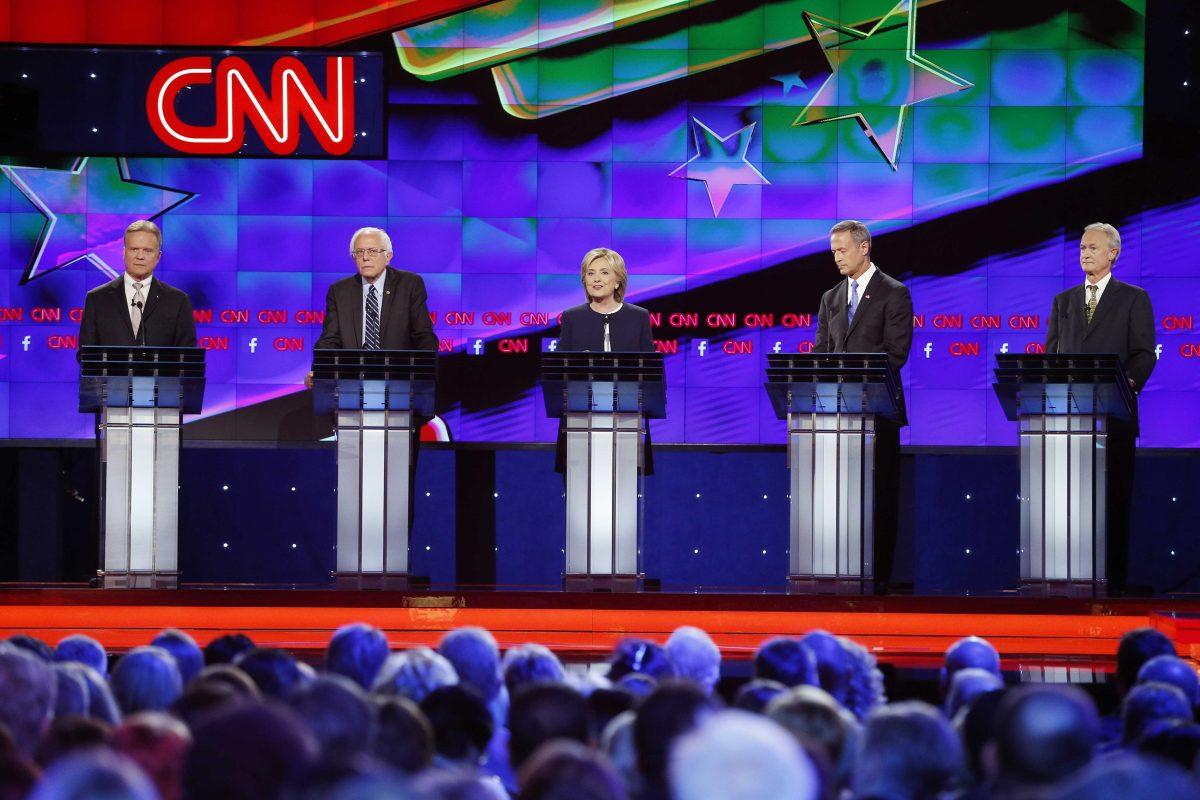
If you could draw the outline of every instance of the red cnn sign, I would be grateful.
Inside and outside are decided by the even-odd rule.
[[[211,57],[195,56],[172,60],[154,76],[146,96],[147,115],[154,132],[167,146],[184,153],[199,155],[235,154],[243,145],[247,118],[271,153],[282,156],[294,153],[299,142],[301,118],[307,125],[321,148],[331,155],[346,155],[354,141],[354,66],[352,57],[332,56],[326,58],[326,91],[322,94],[304,63],[292,56],[280,56],[273,65],[269,94],[244,59],[234,56],[223,58],[214,69]],[[176,98],[185,87],[214,85],[216,117],[212,125],[192,125],[180,119],[175,108]]]

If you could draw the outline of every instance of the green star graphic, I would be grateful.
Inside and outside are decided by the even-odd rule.
[[[813,98],[793,122],[793,127],[854,119],[893,170],[897,170],[905,123],[911,105],[971,88],[973,84],[916,53],[917,0],[901,0],[866,32],[805,12],[802,17],[812,36],[822,49],[831,71]]]

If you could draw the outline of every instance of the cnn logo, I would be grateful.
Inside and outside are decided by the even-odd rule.
[[[300,139],[300,122],[303,118],[321,148],[331,155],[345,155],[351,148],[354,136],[354,64],[350,57],[326,57],[326,91],[322,93],[303,62],[289,55],[277,59],[272,69],[270,92],[266,91],[246,61],[236,56],[223,58],[214,70],[211,57],[199,56],[176,59],[159,70],[149,86],[146,101],[148,119],[155,133],[169,147],[188,154],[205,155],[233,154],[243,146],[247,119],[272,153],[282,155],[294,154]],[[181,120],[175,108],[178,95],[187,87],[214,85],[216,117],[211,125],[194,125]]]

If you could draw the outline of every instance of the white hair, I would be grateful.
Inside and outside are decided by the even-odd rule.
[[[673,747],[670,758],[670,780],[675,800],[814,800],[819,797],[820,781],[816,768],[795,739],[775,723],[758,715],[738,710],[727,710],[716,713],[696,729],[681,737]]]
[[[361,235],[372,234],[379,236],[384,249],[389,252],[393,252],[391,239],[387,232],[379,228],[373,227],[364,227],[359,229],[353,234],[349,245],[349,249],[352,256],[355,246],[355,242]]]
[[[436,689],[458,683],[458,676],[452,664],[444,657],[427,647],[419,647],[390,655],[381,668],[371,690],[377,694],[402,696],[418,704],[428,695]]]
[[[720,677],[721,653],[707,632],[692,626],[681,626],[672,633],[664,647],[667,656],[675,668],[677,676],[694,682],[710,694]]]
[[[1119,258],[1121,250],[1121,238],[1118,230],[1110,224],[1099,222],[1086,225],[1084,232],[1095,230],[1104,232],[1107,238],[1108,248],[1117,250],[1117,258]],[[1116,259],[1114,257],[1114,264]]]

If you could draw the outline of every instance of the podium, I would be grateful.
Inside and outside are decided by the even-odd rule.
[[[1020,581],[1023,587],[1070,594],[1092,594],[1106,585],[1109,442],[1114,424],[1133,422],[1135,400],[1117,355],[1023,354],[997,354],[994,388],[1008,419],[1019,422],[1021,493]]]
[[[788,583],[790,589],[859,592],[874,579],[876,432],[879,417],[895,419],[899,416],[899,381],[885,354],[768,354],[765,387],[777,417],[787,421],[787,452],[790,502]]]
[[[547,416],[563,419],[566,453],[566,535],[564,585],[567,589],[636,590],[641,573],[640,542],[645,419],[665,417],[666,403],[663,358],[659,353],[559,352],[542,355],[541,376]]]
[[[202,348],[89,346],[80,350],[79,411],[97,414],[96,435],[100,462],[102,551],[99,584],[105,588],[175,588],[178,584],[178,500],[181,416],[202,411],[205,377],[205,354]]]
[[[418,418],[434,416],[436,376],[436,353],[427,351],[349,350],[319,349],[314,352],[313,373],[314,411],[333,414],[337,440],[337,551],[335,581],[340,588],[407,588],[410,570],[411,486]]]

